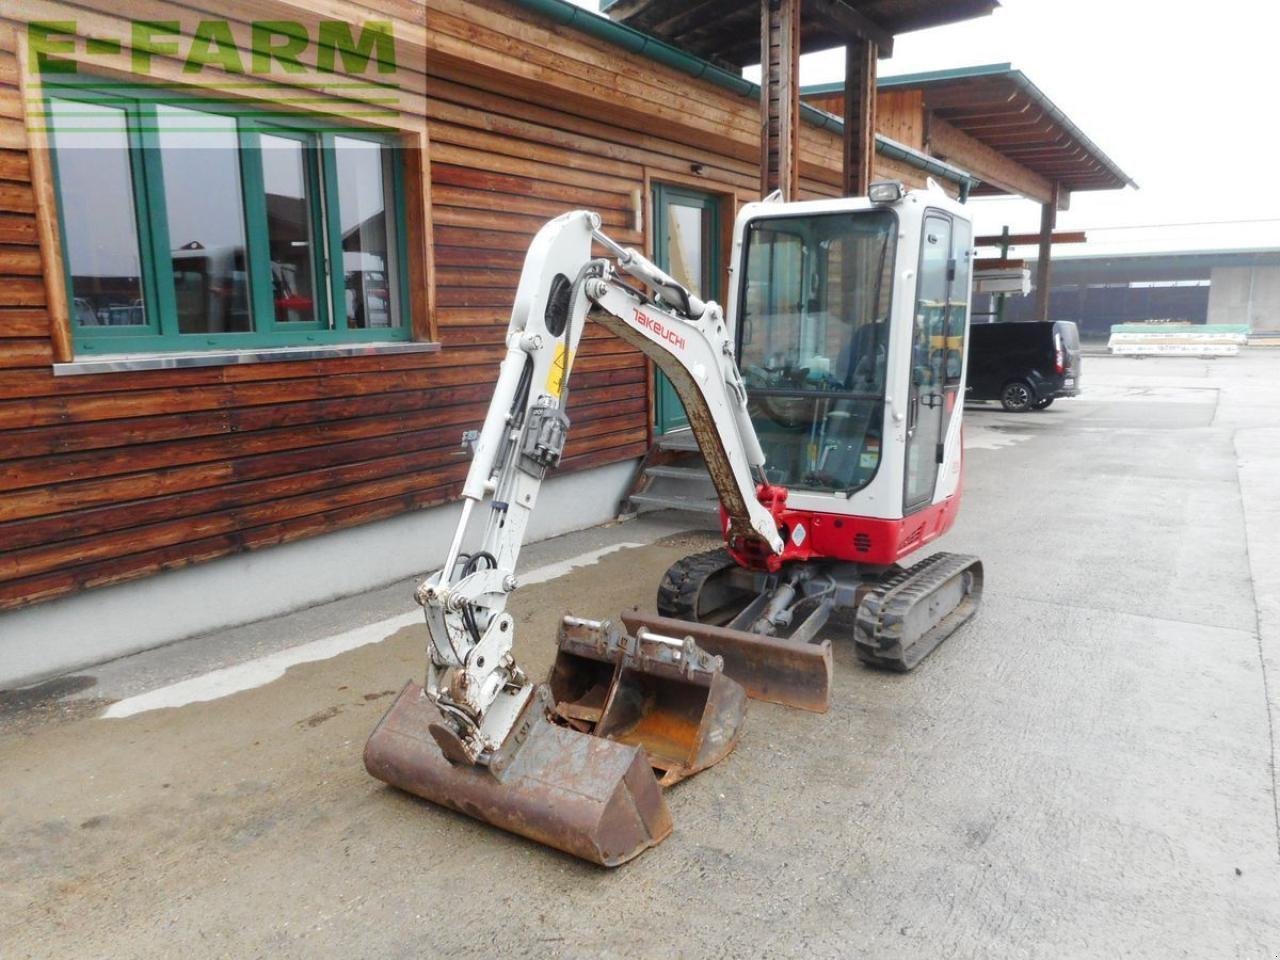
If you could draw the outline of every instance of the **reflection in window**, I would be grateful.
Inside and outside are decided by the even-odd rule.
[[[144,297],[125,111],[113,107],[55,99],[50,102],[61,204],[63,234],[73,297],[72,314],[77,325],[88,328],[141,326],[147,324]]]
[[[948,265],[950,257],[950,222],[946,219],[930,216],[924,220],[924,234],[918,282],[912,360],[912,383],[926,392],[934,391],[944,383],[946,378],[945,362],[949,305],[947,300],[948,288]]]
[[[401,315],[403,238],[396,220],[399,152],[390,136],[372,131],[344,134],[308,129],[302,117],[279,120],[209,98],[196,99],[166,90],[147,97],[119,87],[99,89],[86,85],[50,101],[49,118],[76,351],[107,352],[228,346],[321,339],[404,339],[409,332]]]
[[[962,373],[964,357],[964,341],[968,317],[968,304],[971,281],[972,259],[971,243],[972,237],[970,224],[962,220],[955,222],[954,246],[956,265],[956,271],[948,303],[948,317],[946,327],[946,375],[948,384],[958,383]]]
[[[260,138],[275,316],[276,322],[312,322],[316,319],[315,298],[315,274],[312,244],[311,199],[308,187],[306,148],[301,141],[285,137],[263,134]]]
[[[746,259],[738,354],[748,393],[750,415],[766,454],[765,474],[772,483],[800,488],[853,491],[869,483],[880,464],[892,275],[891,253],[896,243],[896,220],[890,211],[849,214],[818,214],[763,218],[751,224],[746,239]]]
[[[395,326],[391,293],[393,279],[390,275],[388,256],[390,244],[386,205],[384,150],[378,143],[340,136],[334,138],[334,150],[341,216],[341,237],[347,324],[354,328],[381,328]]]
[[[245,232],[236,122],[233,118],[159,104],[156,109],[159,147],[165,190],[165,207],[172,258],[178,326],[180,333],[218,333],[252,330],[249,306]]]
[[[703,296],[703,282],[704,215],[702,208],[679,203],[668,203],[666,209],[666,250],[669,263],[668,272],[680,283],[696,295]]]

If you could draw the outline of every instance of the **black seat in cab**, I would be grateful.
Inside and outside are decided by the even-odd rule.
[[[1055,398],[1074,396],[1079,393],[1081,366],[1078,329],[1075,323],[1068,321],[1010,322],[972,325],[969,334],[966,400],[999,400],[1007,411],[1045,410]]]

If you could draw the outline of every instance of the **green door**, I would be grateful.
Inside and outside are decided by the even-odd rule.
[[[657,183],[654,188],[654,254],[656,263],[702,299],[719,300],[721,271],[719,201],[714,195]],[[659,435],[689,426],[679,397],[665,375],[658,370],[655,375],[655,433]]]

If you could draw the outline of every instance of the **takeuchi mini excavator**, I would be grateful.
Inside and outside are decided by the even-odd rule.
[[[981,594],[982,566],[975,558],[939,552],[905,568],[901,561],[951,528],[960,502],[961,437],[971,265],[971,224],[965,209],[938,190],[906,191],[898,183],[878,183],[867,198],[747,204],[736,219],[728,312],[698,297],[636,251],[612,242],[591,211],[566,212],[538,231],[525,258],[491,406],[480,430],[463,437],[473,455],[462,493],[462,513],[441,569],[417,588],[429,633],[425,683],[408,683],[368,740],[364,762],[373,776],[435,802],[605,866],[619,865],[667,837],[672,826],[662,789],[723,759],[737,742],[749,697],[822,712],[829,702],[832,671],[829,622],[847,635],[864,661],[881,668],[908,671],[974,613]],[[561,623],[556,661],[545,683],[530,678],[513,657],[515,625],[506,603],[518,586],[517,558],[544,474],[559,463],[570,427],[566,409],[574,356],[586,321],[598,322],[654,360],[678,393],[720,499],[725,548],[688,557],[671,567],[658,591],[656,616],[635,610],[605,621],[567,615]]]

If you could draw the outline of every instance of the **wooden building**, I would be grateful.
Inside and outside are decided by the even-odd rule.
[[[706,269],[688,279],[711,296],[723,289],[727,241],[737,206],[760,195],[760,89],[712,62],[560,0],[146,2],[143,27],[103,0],[25,0],[0,12],[0,684],[348,593],[428,568],[466,466],[457,438],[483,416],[526,243],[543,221],[581,206],[600,211],[606,228],[619,242],[642,246],[677,268],[701,260]],[[598,330],[590,330],[575,368],[564,480],[580,479],[544,533],[613,515],[632,463],[647,449],[660,417],[675,418],[637,352]],[[843,144],[839,119],[805,108],[799,132],[799,196],[840,194]],[[956,166],[882,138],[876,175],[920,185],[930,176],[957,194],[979,185]],[[935,3],[935,19],[982,5]],[[371,530],[355,558],[343,532]],[[164,573],[198,565],[218,578]]]

